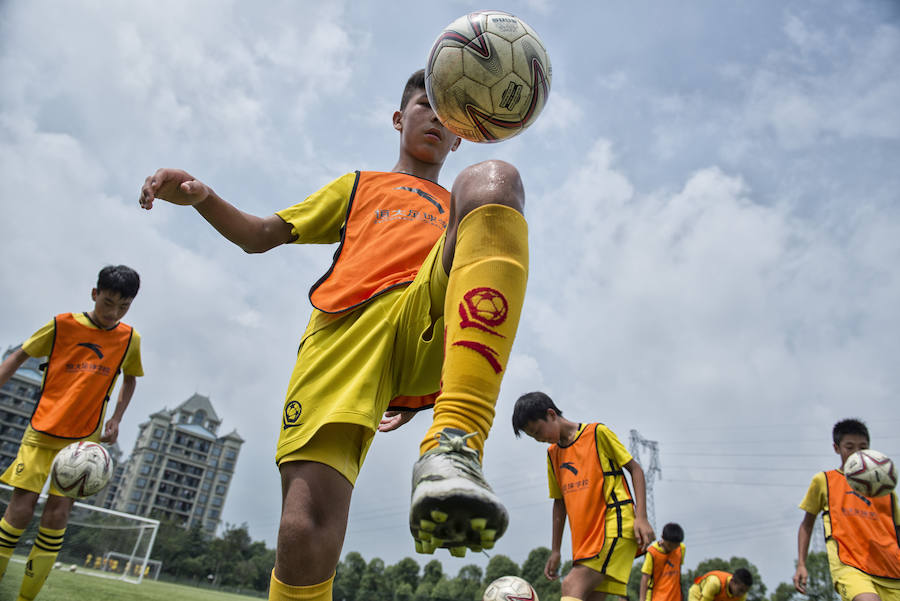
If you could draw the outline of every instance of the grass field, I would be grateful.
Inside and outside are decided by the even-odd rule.
[[[36,601],[259,601],[259,598],[148,580],[144,580],[140,585],[98,577],[77,572],[73,573],[61,570],[53,569]],[[24,569],[24,564],[13,560],[9,565],[6,574],[0,584],[0,600],[11,601],[16,600]]]

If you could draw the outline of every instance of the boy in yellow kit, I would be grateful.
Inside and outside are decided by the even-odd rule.
[[[16,458],[2,475],[0,480],[14,488],[10,502],[0,522],[0,579],[4,573],[19,539],[31,520],[41,491],[49,475],[52,461],[60,449],[79,440],[101,441],[113,443],[117,440],[120,421],[134,393],[137,377],[144,375],[140,355],[140,336],[133,328],[121,322],[138,291],[140,283],[138,274],[128,266],[107,266],[100,271],[96,288],[92,289],[93,311],[60,314],[36,332],[0,364],[0,386],[4,385],[29,357],[47,357],[40,398],[23,436]],[[65,531],[74,499],[65,496],[51,484],[37,536],[27,561],[18,601],[29,601],[35,598],[47,577],[62,546]],[[113,416],[102,426],[108,400],[121,370],[123,382]]]
[[[688,601],[744,601],[749,590],[753,583],[752,574],[746,568],[738,568],[733,574],[719,570],[714,570],[696,578],[688,592]]]
[[[876,498],[864,497],[851,489],[841,469],[850,455],[856,451],[869,448],[869,433],[864,423],[855,419],[845,419],[834,425],[832,433],[834,451],[840,456],[840,468],[816,474],[800,507],[806,512],[798,531],[798,560],[793,580],[796,590],[805,594],[808,577],[806,562],[811,534],[817,514],[823,513],[823,521],[830,572],[835,589],[845,601],[900,601],[900,506],[895,492]]]
[[[562,412],[548,396],[541,392],[531,392],[520,397],[515,404],[512,420],[514,433],[518,437],[521,432],[538,441],[552,444],[548,449],[548,476],[550,495],[554,500],[552,515],[552,548],[545,569],[545,576],[552,581],[558,577],[563,527],[568,516],[570,524],[574,566],[562,582],[562,601],[600,601],[608,594],[625,597],[632,563],[636,555],[651,545],[654,535],[646,515],[645,481],[642,468],[632,457],[611,430],[598,423],[586,424],[576,423],[562,417]],[[634,487],[633,497],[624,476],[624,470],[630,473]]]
[[[315,308],[301,343],[282,413],[276,458],[282,478],[283,505],[269,599],[328,600],[345,533],[352,488],[376,429],[387,432],[405,423],[415,410],[434,405],[434,417],[413,470],[410,527],[418,552],[431,553],[440,546],[457,555],[491,546],[507,527],[507,511],[481,476],[481,456],[519,319],[527,277],[527,227],[523,216],[524,192],[518,171],[506,162],[488,161],[463,169],[449,192],[436,183],[446,156],[460,145],[460,139],[444,128],[431,109],[424,87],[424,72],[419,70],[407,82],[392,124],[400,136],[399,157],[391,172],[356,172],[342,176],[300,203],[265,218],[244,214],[183,170],[162,169],[145,179],[139,203],[149,210],[155,198],[193,207],[222,235],[248,252],[264,252],[286,243],[340,243],[331,269],[313,286],[309,297]]]
[[[682,527],[676,523],[667,523],[663,528],[661,538],[648,547],[641,571],[642,575],[639,590],[639,601],[681,601],[682,597],[681,580],[681,570],[685,557],[684,533]]]

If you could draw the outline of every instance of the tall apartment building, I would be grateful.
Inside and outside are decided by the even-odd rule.
[[[15,458],[23,434],[28,424],[40,395],[43,374],[40,369],[41,359],[29,357],[25,362],[0,389],[0,473],[8,467]],[[7,349],[3,355],[4,359],[21,346],[15,346]]]
[[[223,509],[243,440],[235,430],[224,436],[217,435],[221,422],[207,396],[195,394],[174,409],[156,412],[149,416],[149,420],[141,424],[132,454],[124,465],[120,482],[110,507],[115,510],[160,519],[173,520],[186,527],[197,525],[212,535],[220,523]]]

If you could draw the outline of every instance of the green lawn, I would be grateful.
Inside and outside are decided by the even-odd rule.
[[[53,569],[36,601],[259,601],[259,598],[148,580],[144,580],[140,585],[99,577],[77,572],[73,573],[62,570]],[[11,561],[6,574],[0,583],[0,599],[12,601],[16,599],[24,570],[24,564],[17,561]]]

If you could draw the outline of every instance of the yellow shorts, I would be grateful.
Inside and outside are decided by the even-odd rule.
[[[368,435],[349,434],[354,443],[348,446],[346,457],[336,457],[329,444],[318,441],[312,454],[322,459],[313,459],[334,467],[353,482],[382,416],[391,400],[399,396],[422,396],[438,391],[443,357],[443,305],[448,279],[442,264],[444,240],[443,235],[434,246],[411,284],[388,292],[351,311],[335,315],[314,311],[301,343],[284,404],[275,462],[297,460],[297,454],[325,424],[354,424],[368,431]]]
[[[832,568],[832,578],[835,589],[844,601],[851,601],[858,595],[864,593],[870,593],[877,594],[884,601],[900,601],[900,588],[896,588],[900,583],[889,582],[885,584],[885,579],[874,577],[864,573],[852,567],[842,564],[836,569]],[[885,586],[889,584],[894,586]]]
[[[374,432],[357,424],[339,423],[331,423],[324,425],[300,448],[282,457],[278,463],[294,461],[312,461],[325,464],[340,472],[350,483],[354,485],[369,447],[374,437]]]
[[[1,481],[13,487],[38,493],[42,491],[50,473],[52,462],[60,449],[44,447],[23,442],[20,445],[15,459],[0,477]],[[49,494],[60,496],[65,496],[50,482]]]
[[[623,597],[627,597],[627,584],[638,547],[636,540],[625,538],[608,538],[597,557],[590,559],[577,561],[576,563],[589,568],[606,576],[599,586],[594,589],[595,591]]]

